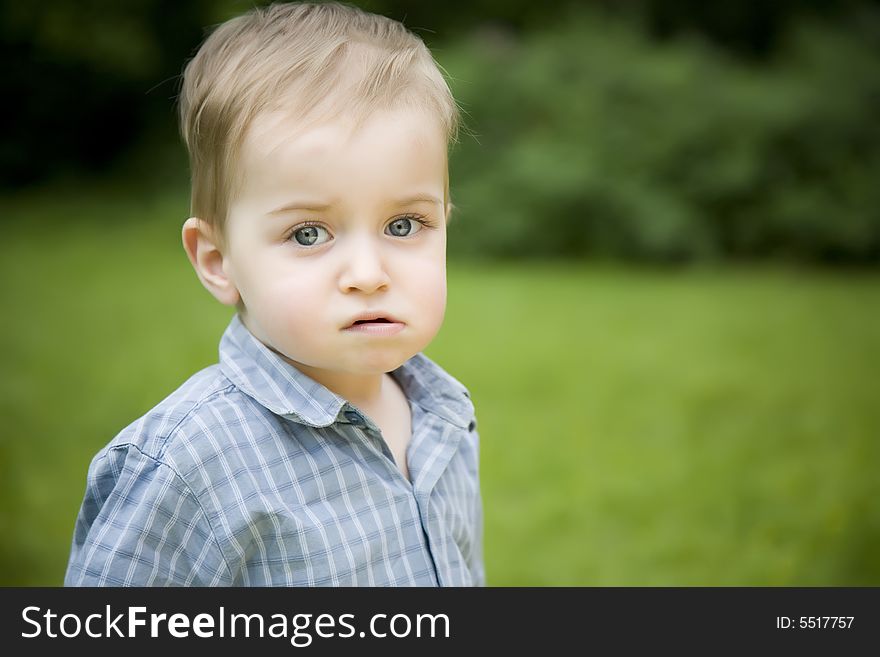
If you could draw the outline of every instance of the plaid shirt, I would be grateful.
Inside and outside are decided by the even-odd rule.
[[[485,586],[482,556],[482,511],[478,475],[478,440],[473,406],[465,387],[420,353],[392,373],[409,399],[412,415],[412,437],[407,453],[411,484],[398,469],[378,427],[356,407],[300,372],[255,339],[235,315],[220,342],[220,363],[198,372],[159,405],[125,429],[95,456],[90,466],[84,500],[77,519],[65,585],[72,586],[219,586]]]

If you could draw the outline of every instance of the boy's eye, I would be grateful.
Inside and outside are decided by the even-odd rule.
[[[401,217],[392,221],[388,226],[385,233],[395,236],[400,236],[400,237],[412,235],[418,232],[424,225],[414,217]]]
[[[299,245],[306,246],[311,246],[328,241],[329,235],[328,231],[324,227],[313,225],[305,225],[293,231],[292,236]]]

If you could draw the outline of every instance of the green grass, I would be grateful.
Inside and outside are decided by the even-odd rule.
[[[556,266],[455,270],[447,329],[431,352],[471,387],[480,421],[488,572],[493,585],[851,585],[880,584],[880,485],[875,471],[879,456],[880,418],[875,389],[880,358],[880,277],[775,271],[643,272]]]
[[[478,265],[452,262],[447,324],[427,352],[470,388],[478,411],[486,524],[485,553],[490,585],[880,585],[880,477],[880,410],[876,390],[880,348],[880,274],[751,269],[658,271],[561,264]],[[55,585],[61,583],[89,459],[117,431],[167,395],[192,372],[215,361],[217,342],[230,314],[201,288],[181,251],[177,229],[187,211],[181,197],[105,192],[92,199],[73,189],[1,202],[7,238],[0,243],[3,373],[0,379],[0,466],[0,585]]]

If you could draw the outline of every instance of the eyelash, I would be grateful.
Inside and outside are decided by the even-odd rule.
[[[423,228],[431,229],[436,228],[436,224],[425,217],[425,216],[413,214],[406,214],[397,216],[390,220],[386,226],[400,219],[407,219],[422,224]],[[314,226],[326,228],[326,226],[320,222],[314,221],[304,221],[290,229],[286,235],[285,240],[295,243],[294,236],[297,230],[305,227]],[[308,247],[302,245],[296,244],[297,247],[305,249],[314,248]],[[404,239],[409,236],[404,236]]]
[[[435,227],[433,223],[425,217],[421,215],[411,214],[406,214],[399,216],[395,217],[388,223],[401,219],[407,219],[421,223],[424,227],[429,228]]]

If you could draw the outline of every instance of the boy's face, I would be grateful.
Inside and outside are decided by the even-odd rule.
[[[244,307],[243,321],[256,337],[321,383],[338,374],[372,375],[393,370],[429,344],[442,325],[446,299],[445,253],[446,241],[446,141],[438,125],[412,109],[375,113],[355,133],[341,120],[298,132],[292,131],[290,119],[276,113],[258,117],[242,148],[243,183],[229,207],[223,269]],[[396,321],[351,326],[362,312]]]

